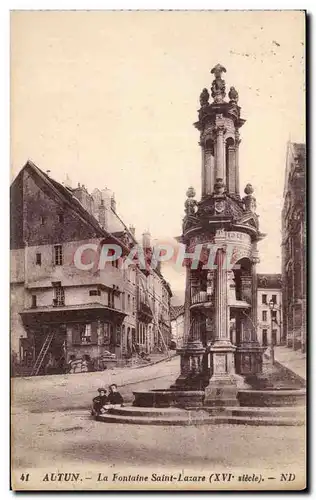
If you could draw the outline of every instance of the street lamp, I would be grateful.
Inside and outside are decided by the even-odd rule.
[[[273,313],[275,310],[275,304],[273,300],[270,300],[269,303],[270,312],[271,322],[271,336],[270,351],[270,355],[271,365],[274,365],[274,350],[273,331]]]

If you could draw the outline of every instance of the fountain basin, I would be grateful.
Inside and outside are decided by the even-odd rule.
[[[251,390],[252,389],[239,390],[238,395],[240,406],[253,407],[272,407],[295,406],[306,406],[306,389],[290,389],[283,388],[281,389]]]
[[[133,406],[146,407],[166,408],[175,406],[180,408],[184,408],[189,405],[199,407],[203,406],[204,391],[196,390],[176,390],[170,389],[162,390],[158,390],[137,391],[133,391],[134,398]]]

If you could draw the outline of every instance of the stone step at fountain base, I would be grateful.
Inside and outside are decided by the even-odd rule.
[[[246,425],[263,425],[284,426],[305,425],[305,416],[304,409],[295,407],[293,408],[245,408],[215,408],[195,409],[163,408],[134,407],[125,407],[111,410],[111,412],[95,417],[98,421],[110,423],[115,423],[145,425],[163,425],[167,426],[174,425],[180,426],[199,425],[233,424]]]

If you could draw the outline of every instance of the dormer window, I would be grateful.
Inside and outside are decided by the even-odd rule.
[[[46,221],[46,217],[44,216],[40,216],[40,223],[41,225],[45,225]]]

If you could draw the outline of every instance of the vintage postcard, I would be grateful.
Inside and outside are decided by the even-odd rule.
[[[12,490],[231,490],[302,490],[306,488],[306,268],[305,11],[12,11],[11,16],[11,484]]]

